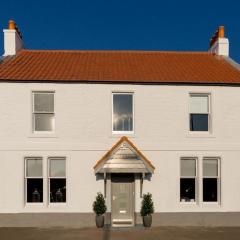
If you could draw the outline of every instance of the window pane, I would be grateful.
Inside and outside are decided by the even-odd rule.
[[[34,93],[34,112],[54,112],[54,93]]]
[[[184,179],[184,178],[180,180],[180,198],[181,202],[194,202],[195,200],[195,179],[190,178]]]
[[[181,176],[190,177],[195,177],[196,175],[196,160],[194,159],[181,159]]]
[[[50,179],[50,202],[66,202],[66,179]]]
[[[50,159],[50,177],[65,177],[66,175],[66,163],[65,159]]]
[[[204,159],[203,162],[203,176],[210,177],[217,177],[218,175],[218,160],[216,159]]]
[[[190,113],[207,113],[209,112],[208,105],[209,107],[208,100],[208,96],[204,95],[200,96],[202,95],[191,95],[190,98]]]
[[[208,131],[208,114],[190,114],[190,131]]]
[[[203,181],[203,201],[212,202],[216,202],[217,200],[217,179],[215,178],[204,178]]]
[[[40,159],[27,159],[26,162],[26,176],[29,177],[42,177],[42,160]]]
[[[54,127],[54,114],[34,114],[35,118],[35,131],[53,131]]]
[[[132,94],[113,94],[113,131],[133,131],[133,98]]]
[[[43,202],[43,179],[27,179],[27,202]]]

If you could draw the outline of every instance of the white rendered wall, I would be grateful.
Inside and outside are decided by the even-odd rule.
[[[163,86],[74,84],[1,83],[0,94],[0,167],[0,212],[92,212],[92,203],[97,192],[103,191],[103,180],[96,180],[93,169],[94,163],[122,137],[111,133],[111,92],[116,91],[134,91],[135,120],[135,134],[128,136],[134,143],[155,165],[156,169],[150,181],[144,180],[143,191],[153,193],[156,212],[198,211],[204,212],[209,211],[240,211],[240,176],[239,172],[240,166],[240,88],[236,87],[212,86]],[[44,187],[47,194],[47,156],[67,156],[67,203],[59,205],[48,205],[46,193],[44,197],[44,203],[36,206],[25,206],[24,199],[24,160],[25,156],[42,156],[44,160]],[[221,157],[221,199],[220,204],[209,204],[201,202],[202,192],[199,188],[199,201],[195,204],[184,204],[179,202],[180,156],[198,157],[198,164],[201,165],[202,157]],[[33,135],[31,127],[31,93],[35,90],[55,90],[56,133],[51,135]],[[206,92],[211,94],[211,111],[212,125],[211,134],[189,134],[188,129],[189,92]],[[139,181],[136,181],[136,212],[140,209]],[[199,184],[201,188],[201,178]]]

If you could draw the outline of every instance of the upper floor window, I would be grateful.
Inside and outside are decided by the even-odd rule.
[[[112,131],[115,133],[122,133],[126,132],[130,133],[133,132],[133,94],[131,93],[113,93],[113,107],[112,126]]]
[[[209,103],[210,99],[210,95],[208,94],[190,94],[190,131],[209,131],[209,127],[210,105]]]
[[[54,105],[54,92],[33,92],[33,131],[36,132],[50,132],[54,131],[55,120]]]

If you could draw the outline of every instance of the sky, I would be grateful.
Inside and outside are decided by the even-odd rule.
[[[209,40],[219,25],[225,25],[225,35],[229,38],[230,44],[230,57],[240,63],[240,1],[236,0],[230,0],[226,1],[220,0],[167,0],[63,0],[0,0],[0,29],[7,28],[9,19],[13,19],[17,24],[23,35],[25,48],[30,49],[61,49],[114,50],[144,50],[193,51],[208,51]],[[3,33],[0,33],[0,55],[3,55]]]

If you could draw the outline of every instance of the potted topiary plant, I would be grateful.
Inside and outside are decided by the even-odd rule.
[[[140,210],[141,215],[143,218],[143,223],[144,227],[151,227],[152,221],[152,215],[150,215],[154,213],[154,206],[152,198],[152,194],[149,193],[145,194],[144,193],[141,207],[141,212]]]
[[[93,203],[93,211],[94,211],[96,215],[95,219],[96,223],[96,225],[98,228],[102,228],[104,225],[104,215],[107,209],[105,202],[105,201],[104,197],[102,193],[98,192],[96,198],[96,199]]]

